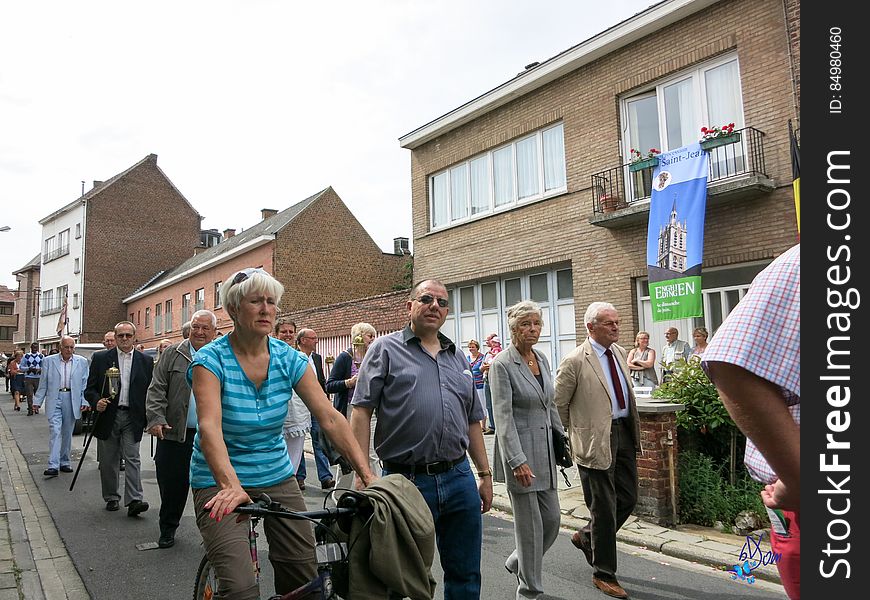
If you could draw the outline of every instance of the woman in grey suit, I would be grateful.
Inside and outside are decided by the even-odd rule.
[[[494,359],[490,371],[494,419],[496,424],[495,480],[506,483],[515,519],[516,548],[506,560],[505,568],[518,577],[517,599],[537,598],[543,594],[542,575],[543,556],[557,538],[560,524],[560,510],[557,489],[557,473],[552,438],[552,429],[564,432],[554,401],[554,389],[549,365],[545,356],[534,348],[542,330],[542,313],[539,305],[524,300],[509,308],[507,313],[511,339],[511,346]]]

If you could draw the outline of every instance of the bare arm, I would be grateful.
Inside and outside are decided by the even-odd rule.
[[[244,490],[230,461],[222,433],[221,384],[214,374],[204,367],[198,365],[193,368],[192,379],[197,411],[198,429],[202,451],[219,489],[218,493],[205,504],[205,508],[211,509],[210,516],[218,521],[232,512],[237,506],[251,502],[250,497]]]
[[[489,475],[479,476],[478,488],[481,501],[481,512],[485,513],[489,511],[492,505],[493,495],[493,480],[484,443],[482,431],[479,420],[468,424],[469,444],[468,452],[478,472],[489,471]]]
[[[346,418],[335,409],[324,393],[313,370],[307,368],[304,375],[296,385],[295,389],[330,440],[339,451],[350,463],[366,487],[375,479],[369,467],[367,455],[363,452],[353,434]],[[368,449],[368,439],[364,447]]]
[[[655,364],[656,357],[656,353],[654,349],[648,348],[648,360],[644,361],[639,358],[634,359],[635,363],[641,367],[641,370],[653,367],[656,363]],[[631,364],[629,364],[629,365],[631,369]]]
[[[716,386],[723,403],[739,428],[756,446],[775,472],[788,492],[783,489],[778,497],[782,508],[799,509],[800,469],[800,428],[794,421],[784,402],[778,387],[743,368],[729,363],[710,361],[708,365],[709,373]]]

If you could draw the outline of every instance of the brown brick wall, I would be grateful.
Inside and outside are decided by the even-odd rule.
[[[198,273],[184,280],[149,294],[128,304],[127,314],[141,315],[141,323],[137,323],[137,339],[147,347],[156,347],[161,339],[170,339],[173,343],[181,341],[182,311],[182,296],[187,293],[191,294],[191,304],[190,315],[194,312],[195,293],[197,289],[204,288],[205,294],[204,308],[213,311],[218,319],[218,330],[225,333],[232,329],[232,322],[223,308],[215,308],[217,301],[214,290],[215,283],[226,281],[231,275],[244,268],[262,266],[267,272],[274,273],[273,262],[274,242],[270,242],[227,261]],[[165,324],[161,333],[155,333],[154,326],[155,305],[160,302],[165,306],[165,301],[172,299],[172,332],[165,332]],[[149,327],[145,327],[145,307],[151,307],[151,320]],[[164,312],[163,319],[164,324],[166,318]]]
[[[370,297],[352,300],[325,306],[287,313],[286,315],[294,321],[299,328],[310,328],[315,330],[321,338],[349,335],[351,327],[356,323],[365,322],[370,324],[378,331],[389,331],[403,328],[408,323],[408,310],[406,306],[409,290],[401,290]]]
[[[151,155],[148,159],[89,200],[87,204],[86,236],[83,281],[83,316],[81,342],[101,342],[103,334],[117,322],[128,317],[122,300],[160,271],[170,269],[190,257],[199,243],[200,217],[156,165],[156,155]]]
[[[157,156],[152,154],[148,159],[89,200],[87,204],[87,212],[83,282],[84,308],[81,342],[101,342],[104,333],[120,320],[128,318],[122,300],[160,271],[170,269],[193,255],[193,248],[199,244],[200,217],[157,166]]]
[[[763,131],[767,173],[780,187],[773,193],[708,208],[705,239],[705,266],[739,263],[747,253],[747,244],[758,256],[773,257],[796,242],[796,229],[782,225],[796,221],[792,197],[787,121],[794,116],[792,86],[783,5],[773,0],[735,0],[722,2],[606,56],[412,151],[412,210],[415,256],[415,280],[434,276],[449,284],[473,281],[486,276],[568,260],[572,263],[578,332],[582,332],[581,315],[590,301],[605,300],[615,303],[625,321],[637,324],[636,303],[631,275],[645,275],[646,224],[615,230],[593,226],[587,221],[592,214],[591,175],[624,162],[618,152],[620,136],[619,95],[731,50],[738,53],[746,124]],[[427,175],[561,118],[564,123],[568,193],[436,233],[428,233]],[[470,248],[487,249],[472,254]]]
[[[294,218],[291,225],[278,233],[275,257],[275,273],[285,286],[285,293],[280,306],[282,312],[292,312],[307,308],[331,304],[354,298],[360,298],[387,292],[402,286],[403,267],[408,257],[383,253],[335,192],[330,187],[323,195]]]
[[[675,413],[640,413],[640,419],[642,453],[637,457],[638,481],[638,503],[634,514],[646,517],[660,524],[671,525],[675,524],[671,500],[669,449],[667,444],[662,445],[662,440],[668,440],[668,431],[671,435],[670,440],[673,444],[673,461],[675,489],[677,500],[679,496],[676,486],[679,481],[677,467],[678,446]],[[677,512],[680,507],[677,502]]]

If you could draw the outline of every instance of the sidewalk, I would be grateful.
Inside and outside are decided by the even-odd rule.
[[[90,597],[55,527],[54,522],[31,475],[27,464],[14,439],[4,416],[0,412],[0,600],[88,600]],[[12,404],[9,393],[0,392],[0,401]]]
[[[730,569],[737,563],[746,538],[741,536],[721,532],[713,528],[690,525],[667,528],[631,516],[617,534],[618,541],[673,557],[722,569]],[[562,527],[575,532],[588,522],[590,515],[585,503],[577,468],[566,469],[572,487],[567,486],[559,472],[559,496],[562,515]],[[512,510],[505,483],[494,483],[493,509],[512,515]],[[777,568],[772,565],[752,572],[757,578],[781,584]],[[487,434],[484,438],[490,462],[492,462],[495,436]],[[762,551],[767,552],[770,548],[767,533],[761,544]],[[305,452],[313,456],[310,437],[306,437]]]

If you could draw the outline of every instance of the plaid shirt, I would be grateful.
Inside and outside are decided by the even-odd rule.
[[[784,253],[757,275],[747,293],[716,332],[703,356],[702,365],[706,371],[708,362],[718,361],[736,365],[778,386],[795,422],[800,424],[800,245],[798,244]],[[751,476],[762,483],[772,483],[778,478],[751,440],[747,440],[744,462]]]

